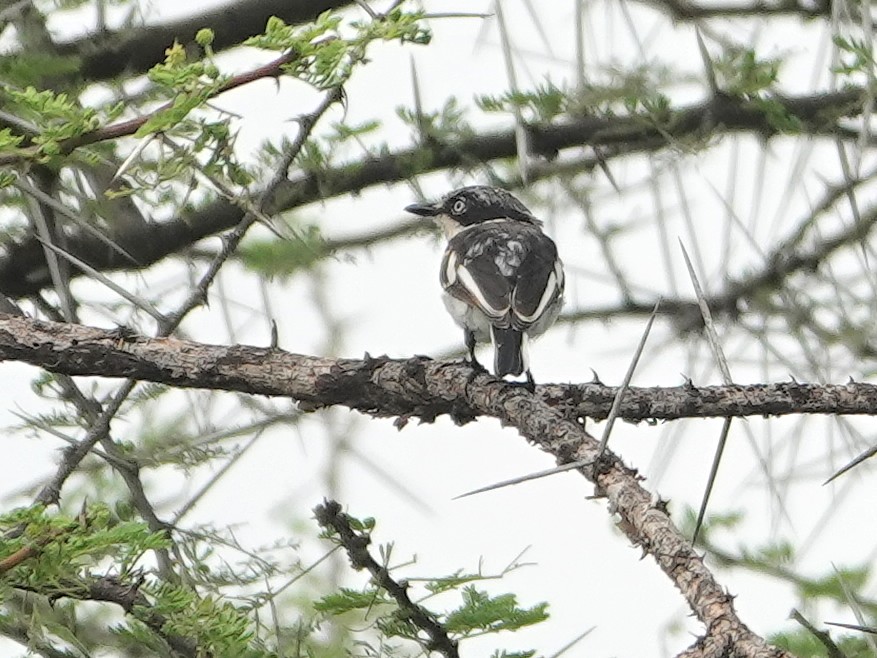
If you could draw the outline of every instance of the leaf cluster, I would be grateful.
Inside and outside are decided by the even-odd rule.
[[[425,602],[440,594],[444,599],[457,598],[458,604],[441,612],[427,611],[440,625],[445,633],[455,642],[470,638],[516,630],[541,623],[548,618],[547,603],[539,603],[530,607],[521,606],[513,593],[493,595],[474,584],[499,578],[521,565],[512,565],[499,576],[459,572],[447,576],[416,579],[424,594],[413,604],[422,607]],[[421,646],[425,644],[424,629],[418,626],[406,603],[402,602],[373,579],[359,589],[345,587],[323,597],[314,604],[314,609],[328,619],[342,617],[371,623],[382,646],[394,639],[407,641]],[[345,516],[364,541],[369,537],[376,525],[374,519],[359,520],[353,517]],[[392,579],[410,591],[413,579],[395,576],[397,570],[385,566]],[[386,566],[392,553],[392,545],[379,546],[378,550]],[[497,649],[495,656],[522,657],[534,655],[532,651],[509,653]],[[333,531],[325,530],[321,536],[337,544],[341,541]],[[364,637],[360,642],[369,643]]]

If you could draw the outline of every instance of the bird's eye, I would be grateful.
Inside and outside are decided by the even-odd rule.
[[[456,215],[462,214],[466,208],[466,202],[461,199],[457,199],[454,203],[451,209],[451,212]]]

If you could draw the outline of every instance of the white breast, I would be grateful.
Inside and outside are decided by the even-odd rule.
[[[489,318],[480,309],[469,305],[465,302],[452,296],[447,293],[443,293],[443,301],[447,310],[458,326],[474,332],[478,342],[488,342],[490,339],[490,330],[491,324]]]

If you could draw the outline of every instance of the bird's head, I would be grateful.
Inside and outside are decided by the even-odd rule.
[[[406,207],[406,211],[422,216],[433,218],[448,238],[466,228],[484,222],[498,220],[517,221],[537,225],[542,224],[518,199],[504,189],[490,186],[468,186],[456,190],[444,196],[440,201],[429,204],[413,204]]]

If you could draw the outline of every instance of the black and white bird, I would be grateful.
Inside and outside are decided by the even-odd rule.
[[[555,322],[563,304],[564,272],[555,243],[540,230],[542,223],[522,203],[506,190],[488,186],[469,186],[451,192],[436,203],[408,205],[406,211],[434,219],[448,241],[439,272],[445,306],[454,319],[464,330],[465,342],[473,366],[482,368],[475,357],[475,343],[492,341],[494,348],[494,372],[497,377],[525,375],[531,391],[535,384],[528,365],[527,346],[528,339],[542,334]]]

